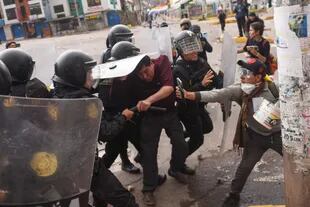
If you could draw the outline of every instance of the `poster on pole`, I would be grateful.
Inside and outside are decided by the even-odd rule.
[[[295,5],[293,6],[288,6],[275,8],[274,15],[275,28],[277,37],[277,47],[280,93],[280,101],[282,128],[282,133],[283,147],[289,152],[296,154],[301,158],[310,157],[310,88],[308,75],[310,70],[309,64],[310,60],[310,6],[301,7],[300,5]]]

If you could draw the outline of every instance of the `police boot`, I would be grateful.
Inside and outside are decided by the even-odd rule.
[[[221,206],[224,207],[237,207],[239,206],[240,196],[239,194],[230,193],[226,198],[224,201],[223,205]]]
[[[140,169],[134,165],[134,164],[129,161],[128,163],[124,162],[122,164],[122,170],[126,172],[134,174],[138,174],[140,173]]]
[[[174,178],[179,182],[183,184],[188,184],[188,179],[187,175],[186,175],[179,171],[174,171],[170,169],[168,171],[169,176],[173,177]]]

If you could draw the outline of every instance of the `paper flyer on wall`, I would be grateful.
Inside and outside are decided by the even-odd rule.
[[[276,22],[275,27],[277,38],[276,42],[277,46],[278,62],[279,74],[284,75],[298,77],[303,77],[302,64],[302,53],[300,39],[302,37],[308,38],[310,31],[308,31],[308,16],[301,12],[301,8],[298,4],[297,6],[283,7],[275,8],[274,18],[274,22]]]

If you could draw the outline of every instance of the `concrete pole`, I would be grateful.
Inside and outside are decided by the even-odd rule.
[[[81,27],[81,23],[79,13],[78,7],[77,0],[74,0],[74,3],[76,14],[79,27],[80,29]]]
[[[288,207],[309,207],[310,195],[310,83],[310,62],[309,49],[309,44],[310,40],[307,38],[298,37],[298,40],[295,35],[295,43],[300,43],[301,59],[301,65],[300,70],[301,76],[298,76],[284,72],[285,62],[284,58],[294,58],[296,54],[293,52],[284,56],[282,52],[280,41],[278,43],[277,48],[279,64],[279,76],[281,112],[283,149],[284,161],[284,175],[285,183],[286,205]],[[277,37],[285,36],[285,31],[278,27],[278,30],[276,24],[280,24],[282,20],[287,21],[289,16],[291,17],[297,14],[305,13],[305,15],[310,15],[310,10],[304,8],[309,4],[309,0],[284,0],[277,6],[291,6],[296,5],[298,12],[279,16],[278,15],[277,11],[282,8],[276,8],[275,13],[275,24]],[[296,70],[297,66],[296,68],[292,67],[288,69]],[[289,45],[288,43],[288,49],[291,50]],[[307,28],[308,32],[310,28]]]

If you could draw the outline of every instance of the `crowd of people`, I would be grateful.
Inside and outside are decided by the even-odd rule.
[[[250,56],[247,61],[238,61],[241,68],[241,83],[223,89],[223,72],[216,73],[208,63],[207,52],[212,52],[212,46],[202,34],[198,25],[192,25],[190,19],[183,19],[180,23],[181,31],[175,36],[174,44],[178,54],[172,64],[167,57],[162,55],[155,59],[151,59],[148,55],[144,55],[132,71],[125,76],[99,80],[95,87],[91,69],[97,64],[93,58],[81,51],[69,50],[61,54],[55,62],[55,72],[52,78],[54,87],[51,91],[37,78],[31,79],[35,63],[31,56],[22,50],[15,48],[9,48],[0,52],[0,94],[24,97],[69,99],[97,97],[103,102],[103,109],[98,141],[106,143],[104,156],[97,159],[92,179],[91,191],[94,199],[93,206],[102,207],[110,204],[116,207],[134,207],[139,206],[132,194],[126,189],[122,185],[109,169],[119,154],[122,159],[122,170],[130,173],[140,173],[140,169],[128,158],[127,151],[129,140],[138,151],[134,161],[142,166],[143,176],[143,200],[145,205],[150,206],[156,205],[155,190],[165,182],[167,178],[165,174],[159,174],[157,161],[158,145],[161,133],[164,129],[172,146],[170,166],[167,174],[183,184],[187,184],[190,176],[195,175],[195,171],[186,164],[186,159],[204,143],[204,136],[213,130],[213,123],[205,107],[206,102],[221,102],[225,107],[229,101],[236,101],[241,105],[241,109],[234,144],[239,147],[244,147],[245,151],[232,183],[230,193],[223,203],[223,207],[231,207],[238,206],[241,192],[246,181],[254,166],[260,159],[266,150],[270,148],[282,155],[282,147],[280,134],[279,123],[269,130],[260,125],[253,117],[254,111],[252,102],[254,98],[262,97],[272,102],[277,102],[278,96],[271,84],[264,79],[267,74],[271,74],[268,64],[268,58],[270,51],[269,42],[262,37],[264,28],[264,23],[249,14],[249,38],[245,46],[238,52],[247,52]],[[114,61],[116,65],[121,60],[141,55],[140,50],[132,42],[133,33],[126,25],[116,25],[110,29],[106,43],[107,48],[101,56],[100,63],[104,64]],[[243,15],[237,14],[240,26],[243,24]],[[67,200],[60,206],[69,206],[71,200]],[[236,11],[240,12],[244,9],[239,5]],[[88,191],[82,198],[88,199]]]

